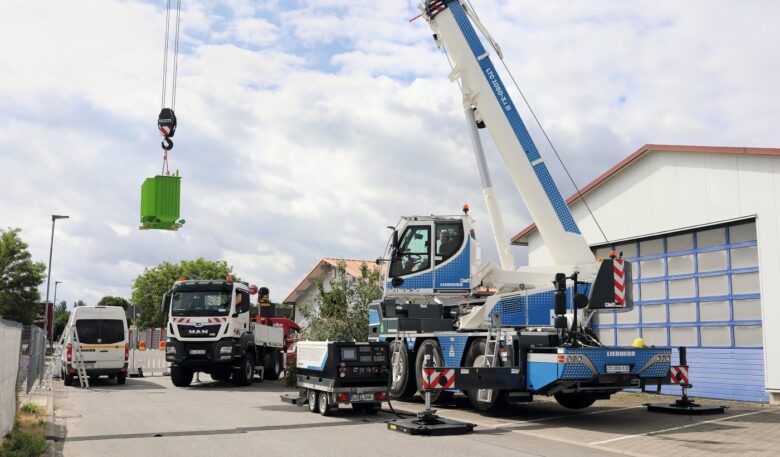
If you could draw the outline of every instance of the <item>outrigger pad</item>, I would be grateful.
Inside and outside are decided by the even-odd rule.
[[[432,436],[460,435],[471,433],[476,425],[476,424],[467,423],[449,420],[436,417],[436,420],[406,419],[394,419],[387,421],[387,429],[411,435]]]
[[[159,175],[145,180],[142,186],[141,195],[140,230],[147,230],[152,229],[177,231],[186,221],[179,219],[180,207],[180,195],[181,177],[177,175],[171,176]]]
[[[691,401],[678,400],[674,403],[670,404],[644,404],[647,408],[647,412],[656,412],[683,415],[698,415],[721,414],[725,414],[725,406],[703,406]]]

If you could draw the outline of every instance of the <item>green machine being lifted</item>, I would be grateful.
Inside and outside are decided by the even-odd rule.
[[[172,138],[176,132],[177,120],[174,111],[175,105],[180,13],[181,0],[177,0],[175,23],[172,79],[171,80],[171,108],[165,108],[168,59],[168,42],[171,18],[171,0],[168,0],[167,11],[163,66],[162,101],[162,108],[158,118],[158,129],[162,136],[163,162],[161,174],[147,179],[142,184],[141,193],[140,230],[167,230],[176,231],[185,223],[184,219],[180,219],[180,201],[181,179],[177,170],[175,174],[171,175],[168,165],[168,153],[173,147]]]

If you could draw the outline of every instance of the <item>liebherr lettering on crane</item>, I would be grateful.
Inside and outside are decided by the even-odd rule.
[[[503,107],[507,111],[511,111],[512,107],[509,99],[505,95],[504,91],[496,76],[492,68],[486,68],[485,72],[492,85],[497,96]]]

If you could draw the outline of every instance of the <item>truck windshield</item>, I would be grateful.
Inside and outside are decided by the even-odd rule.
[[[172,316],[223,316],[229,314],[231,303],[231,292],[222,291],[186,292],[175,292],[172,298],[171,312]]]

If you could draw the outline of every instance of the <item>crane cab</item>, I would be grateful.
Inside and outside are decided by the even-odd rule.
[[[479,262],[479,247],[473,228],[473,221],[467,214],[456,216],[420,216],[404,217],[395,228],[385,256],[391,262],[385,273],[385,296],[414,295],[467,294],[476,283],[476,266]]]

